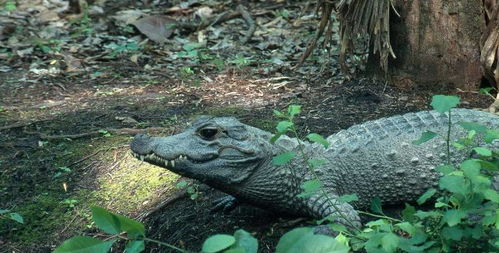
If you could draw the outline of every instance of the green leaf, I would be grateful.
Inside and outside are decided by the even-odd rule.
[[[291,129],[294,124],[292,122],[288,121],[280,121],[276,127],[276,129],[277,129],[279,133],[285,133],[289,130]]]
[[[137,253],[141,252],[145,250],[145,246],[144,241],[140,240],[134,240],[130,241],[126,244],[125,253]]]
[[[139,236],[143,236],[145,233],[145,229],[143,224],[137,221],[128,218],[122,215],[112,213],[103,208],[96,206],[91,206],[92,214],[92,218],[95,223],[97,227],[108,233],[113,234],[118,234],[122,232],[126,232],[131,238],[135,238]]]
[[[440,165],[435,168],[436,171],[440,172],[445,175],[447,175],[454,171],[455,171],[455,170],[454,166],[450,165]]]
[[[444,113],[450,111],[450,109],[456,107],[460,102],[460,101],[459,97],[455,96],[438,95],[434,95],[432,99],[431,105],[433,109],[441,113]]]
[[[378,197],[374,197],[371,201],[370,209],[375,213],[376,213],[384,215],[383,211],[382,210],[382,206],[381,199]]]
[[[236,240],[235,245],[245,250],[242,252],[249,253],[257,253],[258,247],[258,241],[249,233],[241,229],[238,229],[234,234],[234,236]]]
[[[9,213],[10,219],[11,219],[19,223],[24,224],[24,220],[22,216],[20,214],[13,212],[14,213]]]
[[[187,181],[183,180],[179,182],[176,184],[177,189],[178,188],[183,188],[187,187],[189,183]]]
[[[10,212],[8,209],[0,209],[0,215],[3,214]]]
[[[349,247],[339,242],[334,238],[327,236],[313,233],[313,229],[306,227],[294,229],[288,232],[281,237],[276,248],[276,253],[348,253],[350,249]]]
[[[287,116],[283,113],[279,111],[275,110],[273,110],[274,115],[279,118],[287,118]]]
[[[465,129],[469,131],[474,131],[478,133],[483,133],[487,131],[487,127],[484,126],[475,122],[458,122],[457,124]]]
[[[314,168],[316,168],[320,166],[326,162],[324,159],[311,159],[307,162]]]
[[[416,233],[416,227],[414,227],[411,223],[407,222],[401,222],[403,223],[399,223],[395,224],[395,226],[406,232],[412,236]]]
[[[472,149],[478,154],[478,155],[488,157],[492,156],[492,151],[490,149],[483,147],[476,147]]]
[[[292,117],[300,113],[301,111],[301,106],[299,105],[290,105],[288,108],[288,114]]]
[[[401,214],[402,214],[403,219],[409,222],[413,223],[415,221],[415,217],[416,209],[411,205],[406,203],[405,206],[405,207]]]
[[[209,253],[213,253],[221,251],[233,245],[236,241],[236,240],[233,235],[221,234],[217,234],[212,236],[211,236],[205,240],[202,246],[202,252]]]
[[[499,139],[499,131],[497,130],[487,130],[487,131],[484,138],[485,142],[490,144],[491,143],[496,139]]]
[[[446,211],[443,217],[443,221],[447,223],[450,227],[454,226],[460,223],[462,219],[466,217],[467,215],[466,211],[454,209],[451,209]]]
[[[454,175],[450,174],[452,175],[446,175],[440,178],[439,183],[440,188],[443,189],[447,190],[452,193],[457,193],[465,195],[468,190],[466,186],[465,180],[463,176]]]
[[[357,201],[359,200],[357,195],[355,194],[347,194],[349,195],[344,195],[340,196],[339,201],[348,203],[349,202]]]
[[[320,135],[315,133],[311,133],[306,136],[310,141],[318,143],[322,145],[326,148],[330,147],[329,146],[329,142]]]
[[[388,233],[381,238],[382,247],[385,251],[390,252],[395,252],[399,242],[399,237],[396,235],[392,233]]]
[[[417,202],[420,206],[421,205],[424,203],[436,193],[437,191],[436,189],[430,188],[432,189],[428,189],[422,196],[418,198]]]
[[[430,131],[426,131],[422,133],[420,138],[411,142],[413,143],[411,144],[415,145],[419,145],[428,141],[432,139],[438,135],[437,133]]]
[[[483,191],[484,198],[489,200],[495,203],[499,203],[499,193],[495,190],[491,189],[487,189]]]
[[[63,242],[63,244],[56,248],[52,253],[104,253],[109,251],[113,244],[116,240],[107,241],[103,241],[96,239],[92,237],[82,236],[78,236],[69,239]]]
[[[295,157],[296,153],[294,152],[286,152],[272,158],[272,164],[277,166],[285,164],[292,160]]]
[[[457,226],[452,226],[454,227],[447,227],[443,228],[441,233],[444,238],[453,240],[458,241],[463,237],[463,230],[461,229]]]
[[[314,180],[309,180],[302,183],[301,187],[304,191],[296,196],[299,196],[297,197],[305,198],[309,197],[316,193],[322,186],[321,182],[317,179],[312,179]]]

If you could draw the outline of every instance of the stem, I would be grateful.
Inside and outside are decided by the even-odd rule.
[[[358,213],[374,217],[383,219],[387,219],[395,222],[399,222],[399,223],[403,221],[401,220],[387,216],[383,215],[379,215],[367,212],[361,211],[357,211]]]
[[[141,238],[145,241],[152,242],[161,245],[165,246],[178,251],[184,253],[189,253],[189,251],[184,250],[170,244],[156,240],[145,237],[143,238]]]
[[[298,134],[296,129],[293,124],[291,128],[292,133],[293,133],[298,141],[299,145],[300,152],[306,164],[309,171],[313,176],[315,179],[319,180],[318,176],[315,172],[312,166],[308,161],[307,156],[305,153],[303,144]],[[334,203],[323,187],[320,187],[321,192],[328,202],[335,210],[338,215],[343,219],[352,227],[357,231],[360,232],[362,231],[354,225],[352,221],[345,216]],[[291,118],[290,121],[292,120]]]
[[[446,140],[447,152],[447,164],[451,165],[450,152],[450,143],[451,125],[451,109],[449,109],[448,114],[448,128]]]

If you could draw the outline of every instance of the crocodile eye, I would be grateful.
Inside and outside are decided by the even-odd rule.
[[[217,134],[218,133],[218,129],[214,128],[206,128],[199,130],[199,134],[203,139],[208,140],[212,140]]]

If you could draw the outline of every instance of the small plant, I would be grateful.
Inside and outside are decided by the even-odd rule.
[[[102,130],[98,130],[99,134],[100,134],[105,137],[110,137],[112,136],[110,132],[104,129],[100,129]]]
[[[275,17],[281,17],[285,19],[288,19],[290,15],[290,12],[286,9],[280,9],[272,12]]]
[[[133,41],[132,41],[127,42],[122,44],[118,44],[114,43],[114,42],[104,46],[106,48],[111,49],[111,53],[110,51],[109,56],[111,58],[116,58],[116,56],[131,53],[140,50],[140,48],[137,42]]]
[[[19,214],[15,212],[11,212],[10,210],[4,209],[0,209],[0,220],[5,219],[14,221],[19,223],[24,224],[24,220],[22,216]]]
[[[59,177],[63,175],[63,173],[67,173],[71,172],[71,169],[67,167],[59,167],[53,177],[55,178]]]
[[[7,109],[3,106],[0,106],[0,113],[7,111],[5,110]]]
[[[198,184],[189,184],[187,181],[183,180],[176,184],[176,187],[182,189],[186,189],[187,194],[189,195],[191,200],[196,200],[199,196]]]
[[[14,11],[17,10],[16,1],[7,1],[2,5],[4,6],[0,9],[0,13],[3,12],[7,12],[9,13]]]
[[[229,62],[236,65],[238,67],[236,68],[240,68],[250,65],[252,62],[253,61],[249,58],[242,56],[236,56],[236,58],[230,61]]]
[[[65,205],[66,205],[70,208],[73,208],[77,205],[75,204],[79,202],[78,201],[74,199],[66,199],[60,202]]]

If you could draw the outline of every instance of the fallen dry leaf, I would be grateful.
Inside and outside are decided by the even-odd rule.
[[[139,19],[133,23],[137,28],[140,32],[147,36],[151,40],[160,43],[167,41],[168,37],[172,34],[175,28],[176,22],[175,20],[167,17],[161,16],[150,16]]]

